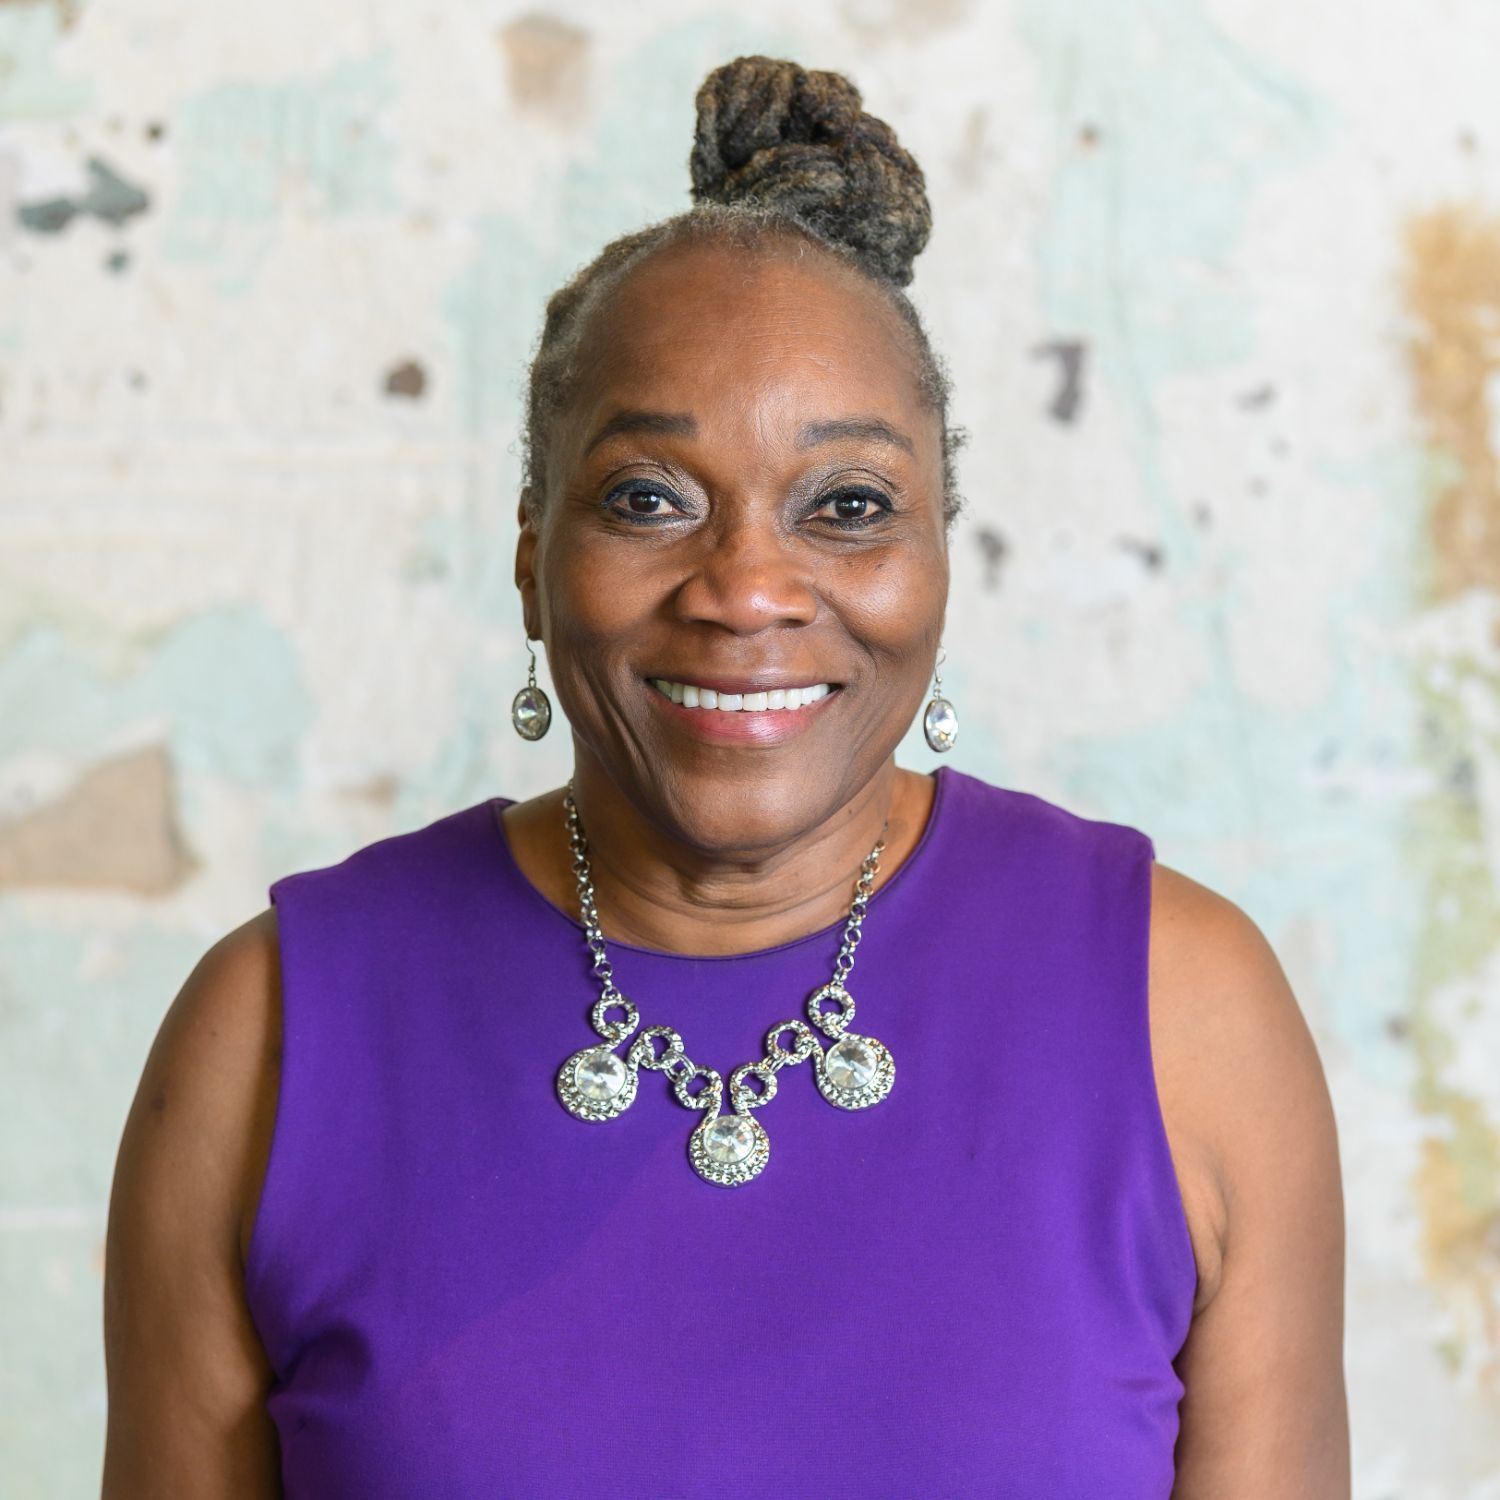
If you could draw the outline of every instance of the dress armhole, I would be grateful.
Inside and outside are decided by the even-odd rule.
[[[1149,1129],[1152,1147],[1158,1161],[1164,1202],[1163,1207],[1171,1222],[1163,1227],[1171,1246],[1174,1284],[1183,1289],[1179,1348],[1187,1333],[1197,1289],[1197,1264],[1180,1180],[1165,1121],[1156,1062],[1158,1049],[1153,1033],[1150,993],[1150,937],[1153,919],[1154,868],[1157,848],[1150,836],[1137,829],[1138,845],[1132,872],[1139,937],[1137,968],[1145,1044],[1145,1075],[1149,1088]]]
[[[289,1012],[288,995],[293,989],[286,931],[287,903],[283,901],[285,879],[273,883],[269,890],[270,903],[276,908],[279,956],[280,1063],[270,1143],[243,1265],[243,1287],[246,1303],[266,1353],[279,1378],[283,1373],[278,1326],[267,1297],[266,1278],[274,1262],[283,1214],[284,1183],[291,1087],[294,1070],[300,1064],[300,1050],[294,1040],[296,1014]]]

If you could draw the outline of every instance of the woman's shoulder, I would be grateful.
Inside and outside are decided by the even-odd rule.
[[[1210,1303],[1219,1289],[1228,1241],[1254,1239],[1283,1212],[1313,1213],[1321,1187],[1295,1208],[1277,1195],[1295,1192],[1298,1174],[1287,1170],[1292,1160],[1321,1173],[1336,1153],[1334,1122],[1322,1065],[1309,1025],[1269,939],[1249,914],[1225,895],[1159,861],[1152,864],[1149,974],[1152,1051],[1162,1107],[1179,1173],[1199,1267],[1198,1310]]]
[[[977,847],[992,839],[996,848],[1024,845],[1029,856],[1041,860],[1068,860],[1114,868],[1154,857],[1155,846],[1149,832],[1130,823],[1085,812],[1076,806],[1032,790],[991,781],[949,766],[939,770],[945,819],[964,830]]]
[[[1252,918],[1230,899],[1180,872],[1158,864],[1154,867],[1150,976],[1151,1033],[1163,1114],[1182,1189],[1199,1275],[1190,1334],[1177,1365],[1190,1396],[1179,1451],[1179,1475],[1215,1464],[1224,1423],[1287,1437],[1298,1464],[1346,1420],[1342,1366],[1344,1213],[1336,1118],[1316,1042],[1270,942]]]
[[[238,1255],[242,1265],[259,1185],[268,1157],[279,1083],[282,1039],[281,974],[277,912],[270,906],[213,942],[196,962],[164,1016],[143,1072],[139,1092],[145,1116],[159,1133],[178,1134],[192,1146],[179,1180],[228,1211],[233,1221]],[[224,1222],[218,1213],[205,1215],[204,1222]]]
[[[266,910],[218,940],[199,959],[165,1014],[150,1050],[120,1140],[109,1204],[104,1301],[108,1388],[105,1488],[110,1493],[144,1483],[146,1473],[175,1491],[206,1475],[253,1485],[272,1483],[276,1464],[275,1434],[262,1403],[272,1374],[242,1291],[246,1238],[269,1148],[279,1072],[279,995],[275,912]]]

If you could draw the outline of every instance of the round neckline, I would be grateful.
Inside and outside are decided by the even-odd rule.
[[[696,964],[744,962],[782,954],[840,933],[848,918],[847,913],[825,927],[769,947],[728,954],[706,954],[684,953],[642,946],[613,938],[606,939],[612,951],[626,952],[650,959],[674,960]],[[513,852],[499,811],[514,803],[515,798],[491,797],[483,805],[507,873],[518,884],[531,902],[566,924],[582,939],[585,931],[582,921],[551,901],[523,872]],[[952,768],[940,766],[928,773],[936,786],[924,828],[908,856],[892,876],[871,895],[867,908],[867,916],[913,867],[925,861],[943,812]]]

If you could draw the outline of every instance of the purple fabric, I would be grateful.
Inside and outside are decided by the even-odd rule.
[[[735,1189],[704,1182],[688,1164],[687,1136],[700,1117],[676,1101],[663,1073],[643,1071],[637,1100],[615,1121],[588,1124],[566,1113],[553,1088],[562,1060],[597,1039],[587,1019],[597,994],[580,925],[526,882],[505,845],[497,797],[274,883],[284,965],[284,1059],[275,1133],[245,1279],[250,1308],[277,1376],[267,1404],[279,1431],[288,1500],[424,1500],[460,1496],[672,1500],[753,1484],[779,1500],[939,1496],[1168,1500],[1182,1387],[1172,1363],[1186,1336],[1196,1281],[1192,1251],[1154,1084],[1146,1006],[1151,843],[1146,834],[942,768],[929,827],[908,862],[873,896],[850,986],[858,1007],[852,1029],[883,1040],[897,1063],[893,1091],[870,1110],[840,1111],[821,1098],[810,1062],[782,1070],[776,1099],[756,1114],[772,1143],[763,1174]],[[830,976],[842,923],[757,954],[699,958],[611,943],[617,981],[649,1024],[675,1025],[691,1058],[728,1076]]]

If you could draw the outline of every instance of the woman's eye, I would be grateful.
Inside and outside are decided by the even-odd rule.
[[[667,492],[657,487],[643,485],[614,491],[605,502],[607,510],[629,521],[648,522],[667,518],[677,513]]]
[[[890,508],[883,498],[871,492],[862,490],[845,490],[829,496],[820,503],[818,511],[832,511],[826,518],[835,524],[847,528],[857,527],[878,521],[881,515]]]

